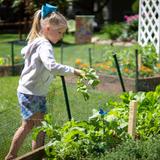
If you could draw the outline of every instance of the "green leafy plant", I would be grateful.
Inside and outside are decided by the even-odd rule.
[[[151,140],[149,139],[159,135],[160,131],[160,86],[158,86],[154,92],[137,92],[139,93],[129,92],[123,93],[120,97],[122,101],[108,101],[102,108],[113,108],[107,112],[102,109],[98,110],[100,111],[94,109],[92,116],[90,116],[88,120],[84,121],[77,121],[73,119],[67,122],[62,126],[57,126],[52,124],[52,118],[49,114],[45,117],[45,121],[42,122],[42,126],[37,128],[34,135],[35,138],[39,131],[43,131],[47,134],[49,141],[46,147],[46,153],[49,159],[57,159],[64,160],[73,159],[75,160],[88,158],[86,157],[93,155],[97,157],[109,152],[115,148],[123,142],[128,141],[132,138],[127,133],[128,124],[129,106],[131,100],[136,100],[138,103],[137,111],[136,132],[136,138],[142,141]],[[133,150],[128,150],[129,146],[124,148],[125,153],[125,149],[129,155],[134,155],[137,159],[137,155],[132,152],[136,151],[141,156],[139,148],[136,148],[135,143],[130,146]],[[148,149],[143,150],[146,152],[150,151],[150,154],[153,150]],[[142,158],[143,156],[146,154],[142,154]],[[142,146],[142,150],[144,149]]]
[[[111,23],[104,25],[100,33],[101,34],[106,35],[105,38],[107,37],[109,39],[115,40],[116,39],[120,36],[122,32],[123,24],[121,23]]]
[[[147,77],[156,76],[159,74],[160,70],[160,64],[158,59],[158,55],[156,52],[156,50],[153,44],[150,43],[142,47],[143,46],[137,45],[127,48],[114,51],[116,52],[121,71],[123,76],[130,77],[135,77],[136,75],[136,63],[135,50],[138,50],[139,58],[139,73],[140,77]],[[106,48],[106,52],[103,55],[103,61],[99,62],[94,65],[95,68],[101,71],[103,70],[104,71],[108,74],[111,75],[117,75],[116,67],[114,62],[113,55],[112,56],[113,51],[112,49],[110,50]]]
[[[156,160],[160,159],[160,147],[159,145],[160,141],[160,137],[158,136],[154,137],[153,137],[145,141],[141,140],[137,140],[137,141],[131,139],[123,142],[123,143],[114,149],[110,152],[107,152],[103,158],[100,159],[104,160],[121,160],[119,159],[127,160],[131,159],[132,160]]]
[[[12,61],[11,63],[11,57],[9,55],[5,55],[7,56],[0,57],[0,66],[7,66],[11,65]],[[18,56],[15,56],[14,59],[14,64],[22,64],[23,62],[23,61],[22,57]]]
[[[159,112],[160,104],[160,97],[159,95],[160,91],[160,87],[159,85],[153,93],[153,91],[147,92],[138,92],[137,94],[132,92],[126,93],[121,95],[122,102],[117,104],[115,102],[114,105],[117,110],[117,108],[121,109],[119,110],[120,112],[118,115],[120,114],[121,116],[120,115],[120,119],[126,122],[128,121],[127,117],[129,117],[125,115],[121,114],[121,111],[127,111],[128,113],[129,107],[129,102],[134,99],[135,101],[136,99],[138,103],[138,107],[137,114],[138,115],[136,127],[137,136],[142,139],[147,139],[154,136],[159,134],[160,132],[160,128],[159,130],[160,124],[160,110]]]
[[[71,20],[73,19],[67,21],[68,25],[68,30],[66,30],[70,33],[74,33],[76,31],[75,26],[76,26],[75,21],[76,20]]]
[[[155,66],[158,62],[158,56],[156,52],[156,50],[153,44],[151,43],[149,43],[149,44],[143,47],[141,47],[139,51],[142,56],[142,61],[143,65],[144,65],[152,69],[154,69]]]
[[[59,127],[52,125],[52,120],[50,116],[51,115],[46,115],[45,119],[46,120],[42,122],[42,126],[37,128],[34,133],[34,138],[37,138],[36,137],[40,131],[42,131],[46,132],[46,134],[49,140],[48,144],[46,146],[46,153],[49,159],[58,159],[62,160],[75,159],[73,160],[83,159],[92,154],[92,155],[99,156],[103,154],[107,150],[109,150],[119,144],[122,139],[122,135],[118,134],[123,132],[121,128],[120,130],[121,132],[116,132],[120,129],[119,128],[116,129],[117,126],[112,124],[116,123],[118,125],[115,121],[111,123],[111,120],[104,119],[108,112],[104,112],[101,108],[99,111],[95,110],[93,110],[93,114],[89,119],[88,121],[77,121],[73,119],[72,120],[67,122],[61,127]]]
[[[7,56],[0,57],[0,65],[5,66],[11,65],[11,57],[9,55],[5,55]]]
[[[99,83],[100,82],[99,77],[96,73],[96,71],[92,68],[83,68],[84,73],[85,71],[85,76],[81,77],[77,80],[77,92],[81,93],[86,101],[87,100],[89,99],[89,93],[88,90],[90,85],[92,88],[95,88]]]

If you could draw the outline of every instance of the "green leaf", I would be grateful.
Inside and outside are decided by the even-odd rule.
[[[79,77],[79,79],[77,81],[77,92],[81,93],[83,96],[85,101],[89,99],[89,96],[90,98],[88,91],[90,85],[92,88],[95,88],[99,83],[100,82],[99,77],[96,73],[96,71],[92,68],[86,69],[88,68],[85,68],[83,69],[85,73],[85,77]],[[88,82],[88,83],[85,82],[89,81]]]

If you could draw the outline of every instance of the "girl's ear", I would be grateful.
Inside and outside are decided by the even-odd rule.
[[[50,29],[50,25],[46,24],[45,28],[44,26],[45,30],[46,31],[48,32]]]
[[[46,27],[46,31],[49,31],[50,30],[50,26],[48,24]]]

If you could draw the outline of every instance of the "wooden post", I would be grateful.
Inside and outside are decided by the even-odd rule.
[[[129,106],[130,106],[129,114],[128,129],[128,133],[134,138],[135,138],[136,128],[136,119],[137,105],[137,101],[135,100],[133,100],[131,101]]]

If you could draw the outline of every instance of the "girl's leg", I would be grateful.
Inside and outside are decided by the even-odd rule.
[[[5,159],[6,160],[11,160],[15,158],[16,158],[17,154],[17,153],[23,142],[26,136],[31,130],[33,128],[34,124],[32,120],[24,120],[23,119],[22,124],[17,130],[14,135],[11,145],[9,152]]]
[[[40,132],[37,137],[35,142],[33,139],[32,142],[32,150],[36,149],[44,145],[45,135],[45,133],[44,132]],[[33,121],[35,127],[36,127],[42,124],[41,123],[41,122],[44,118],[44,113],[41,113],[40,112],[36,113],[32,118],[32,122]]]

